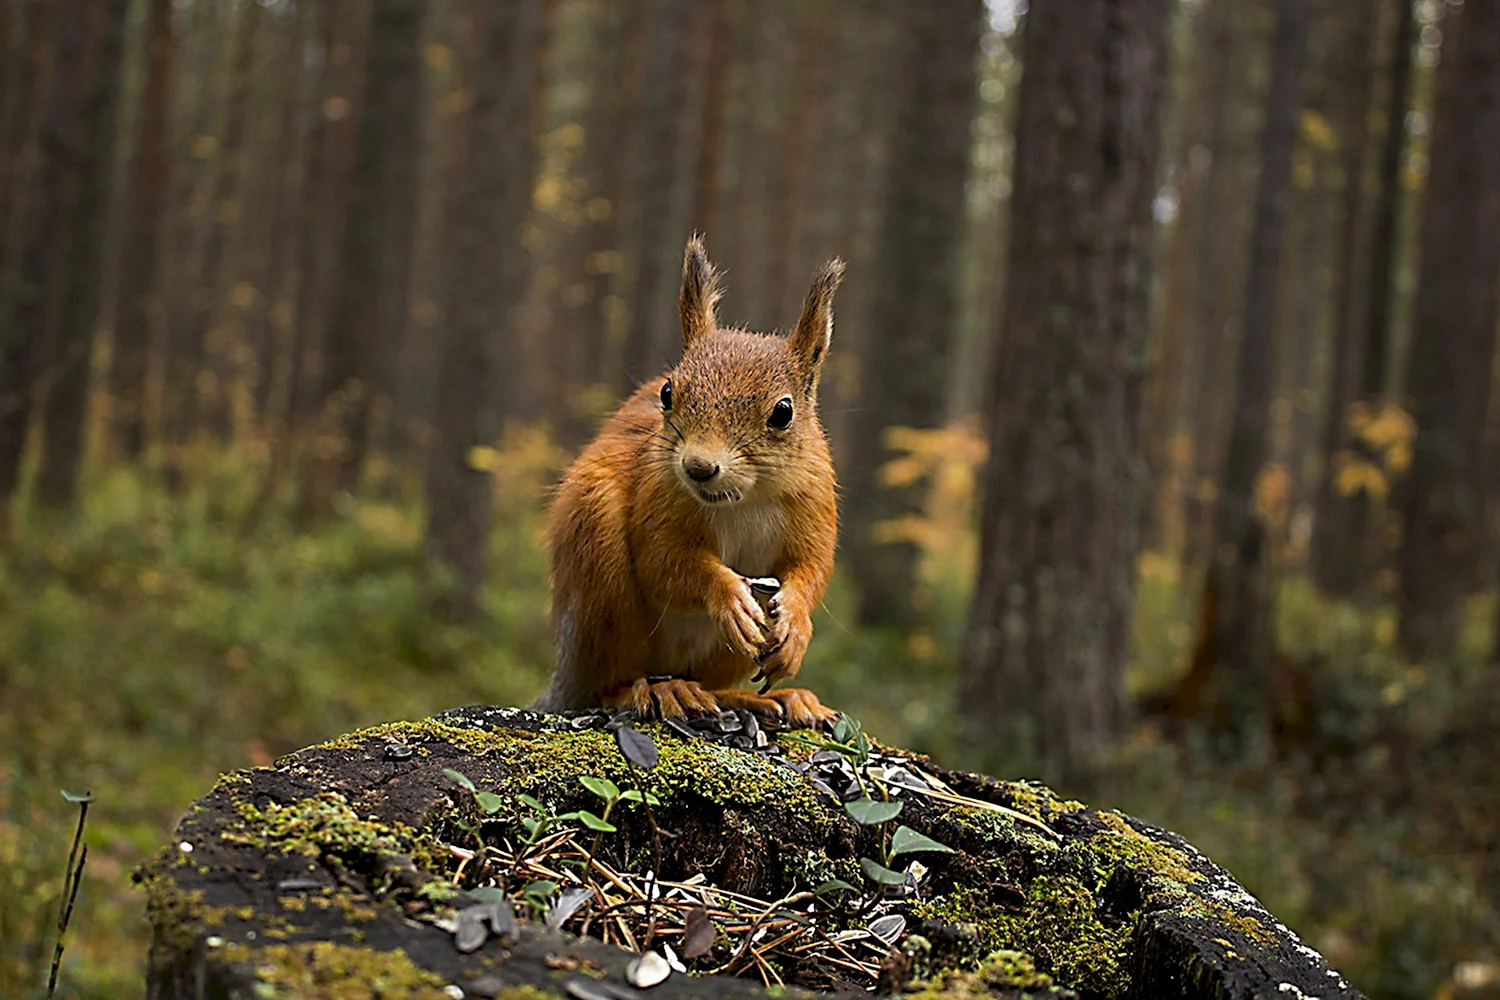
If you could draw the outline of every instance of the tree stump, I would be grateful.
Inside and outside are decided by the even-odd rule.
[[[182,819],[172,844],[141,870],[153,932],[147,995],[155,1000],[381,997],[623,998],[808,996],[871,991],[938,997],[1050,995],[1054,997],[1333,1000],[1361,995],[1219,868],[1178,836],[1121,814],[1063,800],[1042,786],[941,769],[922,756],[874,745],[848,730],[841,748],[811,733],[761,733],[751,718],[733,713],[692,725],[631,724],[623,714],[540,715],[509,708],[468,707],[426,719],[378,726],[291,754],[272,766],[229,773]]]

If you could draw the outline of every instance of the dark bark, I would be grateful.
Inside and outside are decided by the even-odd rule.
[[[1449,9],[1443,25],[1444,42],[1435,87],[1429,169],[1419,240],[1420,261],[1413,322],[1414,338],[1408,361],[1408,393],[1418,430],[1404,507],[1404,528],[1400,552],[1399,641],[1417,659],[1449,655],[1456,649],[1462,600],[1473,581],[1484,536],[1483,434],[1500,313],[1500,74],[1500,5],[1476,3]]]
[[[1024,37],[1006,303],[989,402],[990,456],[984,475],[980,573],[965,641],[960,710],[973,736],[990,752],[1038,767],[1053,780],[1083,781],[1104,764],[1124,729],[1123,679],[1133,601],[1144,471],[1139,430],[1152,272],[1152,200],[1156,189],[1171,4],[1162,0],[1093,0],[1088,5],[1042,0],[1029,8]]]
[[[76,81],[63,89],[74,89],[78,103],[71,119],[59,117],[52,120],[68,191],[62,216],[47,221],[60,230],[55,309],[51,313],[46,343],[42,415],[44,434],[36,497],[41,505],[62,508],[76,500],[83,453],[91,358],[102,297],[106,224],[110,208],[123,36],[129,0],[93,0],[85,11],[79,11],[61,23],[60,76],[76,76]],[[77,62],[67,59],[67,48],[78,45]]]
[[[1212,275],[1204,256],[1209,232],[1218,230],[1209,195],[1225,187],[1227,171],[1221,158],[1231,70],[1225,60],[1230,25],[1229,0],[1206,0],[1195,19],[1193,63],[1181,98],[1186,104],[1177,146],[1176,180],[1178,211],[1166,253],[1160,323],[1153,352],[1153,365],[1144,419],[1143,442],[1154,498],[1149,547],[1180,551],[1184,541],[1182,505],[1192,458],[1187,449],[1193,384],[1187,377],[1193,359],[1204,349],[1205,332],[1188,330],[1201,311],[1192,309],[1202,291],[1198,284]],[[1210,189],[1209,181],[1218,180],[1218,189]]]
[[[1269,708],[1269,682],[1273,650],[1269,529],[1256,505],[1255,488],[1268,458],[1268,419],[1273,377],[1273,339],[1290,184],[1291,159],[1297,132],[1300,86],[1306,48],[1309,0],[1280,0],[1271,51],[1270,82],[1255,199],[1248,274],[1244,294],[1244,320],[1232,397],[1232,416],[1225,472],[1215,507],[1213,537],[1202,608],[1218,607],[1216,627],[1199,631],[1213,665],[1212,728],[1216,749],[1228,758],[1257,753],[1265,737]]]
[[[52,242],[58,235],[51,224],[62,208],[64,180],[58,160],[61,151],[54,137],[43,130],[53,126],[49,118],[68,110],[72,97],[66,80],[51,88],[60,56],[71,51],[68,46],[59,47],[53,35],[56,9],[46,4],[29,4],[24,10],[25,60],[21,91],[17,96],[21,111],[6,137],[9,173],[5,180],[11,191],[10,214],[3,219],[6,239],[0,240],[0,327],[0,539],[7,535],[8,513],[19,483],[39,357],[38,347],[45,332],[46,277]]]
[[[1366,307],[1363,315],[1351,315],[1347,359],[1353,384],[1341,401],[1331,398],[1328,435],[1341,434],[1325,479],[1326,496],[1320,496],[1314,535],[1314,572],[1320,586],[1333,594],[1350,595],[1369,585],[1383,558],[1383,498],[1363,490],[1347,495],[1332,487],[1340,465],[1351,460],[1375,466],[1381,459],[1364,440],[1349,433],[1349,418],[1356,403],[1372,411],[1385,403],[1393,317],[1399,292],[1398,225],[1403,197],[1402,159],[1406,141],[1405,121],[1410,102],[1415,30],[1414,6],[1407,0],[1394,0],[1395,24],[1390,54],[1389,86],[1383,115],[1384,131],[1368,226]]]
[[[228,393],[230,345],[225,331],[215,326],[220,304],[229,291],[232,275],[226,263],[231,238],[243,222],[241,173],[251,89],[251,77],[260,25],[267,15],[258,5],[239,11],[233,62],[229,73],[223,136],[218,143],[213,186],[209,199],[206,241],[202,253],[198,286],[188,320],[188,334],[199,344],[194,409],[199,431],[223,437],[229,432],[229,404]]]
[[[1239,304],[1224,291],[1239,282],[1243,263],[1239,234],[1247,231],[1244,205],[1248,199],[1238,111],[1247,99],[1248,60],[1243,56],[1245,4],[1224,0],[1203,13],[1215,19],[1207,40],[1210,61],[1222,69],[1209,80],[1210,123],[1202,146],[1208,172],[1204,182],[1202,223],[1196,231],[1194,255],[1198,269],[1190,306],[1193,350],[1192,374],[1184,402],[1186,427],[1191,429],[1191,451],[1184,473],[1184,565],[1200,566],[1210,546],[1214,508],[1210,487],[1218,481],[1223,459],[1223,432],[1228,415],[1223,401],[1228,391],[1227,361],[1232,359]]]
[[[538,37],[546,28],[549,0],[523,0],[513,4],[476,6],[470,10],[479,47],[470,72],[473,103],[462,124],[465,134],[447,195],[445,231],[447,285],[446,340],[441,356],[435,434],[427,469],[426,556],[430,569],[453,574],[452,586],[438,601],[438,612],[463,621],[478,617],[491,512],[491,473],[472,464],[470,449],[496,441],[499,428],[495,387],[502,350],[514,343],[510,303],[504,297],[503,278],[517,251],[517,229],[531,192],[518,186],[534,169],[534,137],[527,135]]]
[[[150,0],[147,10],[146,39],[146,79],[141,105],[132,182],[124,222],[124,252],[110,376],[112,402],[111,418],[122,458],[132,461],[140,457],[148,438],[147,387],[150,354],[164,326],[163,302],[158,276],[171,164],[167,147],[173,55],[172,0]]]
[[[363,76],[363,95],[352,113],[357,116],[357,145],[349,183],[339,260],[341,288],[326,331],[318,393],[323,409],[315,447],[304,470],[303,505],[309,516],[322,516],[330,510],[334,496],[355,486],[367,453],[372,405],[381,400],[388,406],[393,390],[394,361],[404,335],[417,197],[417,145],[412,141],[420,126],[421,71],[420,42],[424,0],[376,0],[372,5]]]
[[[600,344],[594,381],[618,390],[626,384],[624,355],[616,345],[625,332],[621,302],[620,264],[629,232],[626,217],[628,151],[640,125],[640,97],[645,85],[647,32],[649,21],[647,0],[618,0],[623,23],[613,78],[606,83],[607,91],[599,97],[610,109],[597,130],[598,141],[595,151],[599,196],[603,206],[602,217],[591,228],[588,253],[583,257],[588,275],[585,298],[592,311],[592,334]]]
[[[892,77],[893,99],[899,102],[885,205],[885,221],[873,281],[874,302],[861,355],[860,398],[842,477],[848,503],[843,538],[846,559],[859,583],[858,621],[863,624],[911,624],[919,615],[914,595],[918,549],[906,540],[885,541],[879,537],[880,523],[922,513],[922,490],[882,484],[879,470],[889,456],[883,434],[888,427],[935,428],[945,420],[949,354],[955,335],[959,250],[969,158],[971,118],[977,94],[975,76],[984,7],[981,2],[903,5],[900,50]]]
[[[675,269],[668,267],[668,251],[681,240],[671,229],[674,190],[678,182],[681,162],[680,127],[686,94],[686,62],[689,10],[686,0],[651,0],[649,29],[636,186],[634,237],[632,251],[634,277],[625,344],[624,380],[615,383],[621,395],[675,363],[679,338],[676,328],[667,319],[673,306]]]
[[[719,199],[727,112],[729,70],[731,63],[732,20],[730,0],[711,0],[699,6],[701,21],[700,34],[702,95],[697,140],[698,147],[694,170],[693,201],[688,227],[695,232],[712,233]]]

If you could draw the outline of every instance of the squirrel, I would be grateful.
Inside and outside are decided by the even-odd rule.
[[[722,291],[700,236],[686,245],[679,309],[684,351],[679,365],[637,389],[566,471],[551,507],[548,530],[553,586],[552,624],[557,656],[549,687],[531,708],[546,712],[628,704],[643,717],[676,718],[742,708],[796,727],[817,727],[838,717],[805,688],[770,690],[771,684],[797,676],[812,633],[811,612],[821,601],[833,568],[837,528],[836,477],[816,406],[819,378],[832,335],[832,301],[845,265],[830,260],[812,284],[795,329],[788,335],[719,327],[714,309]],[[759,692],[742,688],[751,679],[765,681]],[[756,594],[774,594],[762,605]]]

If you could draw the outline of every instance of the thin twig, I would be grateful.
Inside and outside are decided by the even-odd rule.
[[[49,978],[47,994],[48,1000],[54,995],[63,956],[65,937],[75,905],[87,856],[87,847],[82,841],[91,795],[87,793],[76,800],[79,807],[79,816],[67,864],[57,926],[58,932]],[[71,801],[76,799],[64,793]]]

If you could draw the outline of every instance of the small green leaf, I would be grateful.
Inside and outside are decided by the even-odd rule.
[[[522,794],[517,797],[521,803],[536,811],[545,813],[546,809],[539,800],[532,796],[525,794]]]
[[[580,811],[570,811],[570,812],[559,814],[552,818],[556,820],[565,822],[579,820],[581,815]]]
[[[844,808],[855,821],[863,825],[874,825],[886,822],[894,818],[901,812],[902,803],[898,801],[885,801],[873,800],[868,797],[844,803]]]
[[[522,889],[522,895],[534,899],[543,900],[552,895],[558,888],[557,882],[547,879],[532,881]]]
[[[586,775],[579,778],[582,785],[591,792],[607,802],[618,798],[620,794],[619,788],[609,779]]]
[[[457,820],[456,824],[458,828],[466,832],[473,832],[475,828],[475,825],[463,820]]]
[[[475,800],[485,814],[493,815],[502,808],[504,801],[499,795],[488,791],[475,793]]]
[[[480,904],[506,903],[506,896],[503,890],[495,886],[484,886],[466,890],[466,894]]]
[[[61,793],[65,800],[74,804],[79,804],[88,803],[93,801],[93,797],[91,793],[74,793],[62,788]]]
[[[541,822],[537,819],[532,817],[523,817],[522,822],[529,835],[535,838],[541,826]]]
[[[476,791],[476,787],[472,781],[465,775],[455,770],[448,768],[443,768],[443,774],[447,777],[472,793]]]
[[[899,825],[892,836],[891,856],[920,852],[934,852],[955,853],[953,849],[922,834],[904,825]]]
[[[619,798],[622,801],[628,801],[637,802],[642,801],[642,793],[636,789],[629,789],[620,793]]]
[[[649,805],[661,805],[661,800],[653,794],[649,792],[645,793],[645,802]]]
[[[834,878],[826,881],[811,890],[815,896],[820,896],[833,891],[857,891],[857,888],[844,880]]]
[[[590,829],[610,833],[618,831],[616,826],[588,811],[584,810],[579,812],[579,818],[584,825]]]
[[[906,880],[905,875],[890,869],[869,858],[862,857],[859,862],[866,876],[873,881],[883,885],[894,886],[904,884]]]

